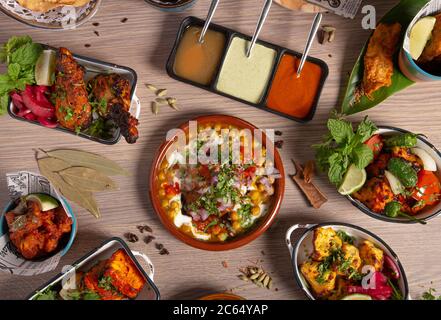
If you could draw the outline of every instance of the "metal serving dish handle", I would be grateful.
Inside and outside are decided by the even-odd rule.
[[[315,226],[317,225],[315,224],[297,224],[292,226],[287,230],[285,238],[286,242],[291,258],[292,258],[293,254],[294,248],[291,241],[291,237],[293,232],[299,229],[310,229]]]
[[[146,273],[153,282],[154,278],[154,266],[150,258],[146,255],[140,252],[131,250],[132,254],[136,257],[142,258],[146,263],[148,267],[148,270],[144,270],[146,271]]]

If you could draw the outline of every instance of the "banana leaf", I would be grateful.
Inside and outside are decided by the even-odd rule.
[[[402,91],[415,83],[404,76],[399,69],[398,62],[399,50],[397,50],[394,59],[394,69],[391,86],[387,87],[382,87],[372,94],[372,101],[365,96],[361,96],[356,99],[356,91],[363,79],[364,69],[364,58],[369,41],[368,39],[351,73],[341,109],[342,114],[350,115],[364,111],[374,107],[396,93]],[[402,37],[404,38],[405,33],[409,25],[413,19],[429,0],[402,0],[399,4],[392,9],[382,18],[380,22],[385,23],[392,23],[399,22],[402,26]]]

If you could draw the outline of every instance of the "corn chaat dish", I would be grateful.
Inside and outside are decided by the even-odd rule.
[[[241,129],[229,125],[218,123],[214,123],[198,127],[198,139],[192,139],[185,147],[184,156],[176,150],[171,152],[161,163],[159,172],[156,178],[159,186],[159,197],[161,206],[167,213],[176,228],[198,240],[212,242],[224,242],[239,235],[244,233],[255,225],[257,221],[267,213],[273,197],[275,176],[267,173],[265,166],[271,164],[266,159],[266,149],[258,142],[243,138]],[[195,152],[211,158],[207,163],[202,163],[198,157],[198,164],[178,164],[178,159]],[[239,151],[240,161],[234,163],[233,148],[233,139],[237,139],[241,142]],[[247,160],[246,151],[250,147],[255,147],[261,145],[260,155]],[[227,159],[221,159],[221,148],[227,146]],[[224,129],[229,129],[229,133],[226,137],[220,132]]]
[[[323,300],[401,300],[405,298],[399,288],[398,282],[401,277],[400,271],[394,260],[372,242],[364,239],[357,239],[341,230],[319,227],[314,230],[313,243],[313,250],[308,259],[299,266],[301,272],[315,298]]]

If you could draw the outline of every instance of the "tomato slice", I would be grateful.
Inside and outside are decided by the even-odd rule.
[[[439,178],[431,171],[421,170],[418,174],[418,182],[414,192],[413,192],[412,196],[415,200],[419,201],[423,200],[425,205],[431,205],[435,204],[439,201],[441,193],[441,187]]]
[[[375,134],[377,135],[374,135],[364,143],[366,145],[373,151],[374,155],[374,157],[377,157],[379,155],[382,150],[384,145],[382,136],[379,134]]]

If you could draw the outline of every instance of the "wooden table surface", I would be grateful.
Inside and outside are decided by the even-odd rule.
[[[21,170],[38,171],[32,148],[77,148],[99,153],[117,161],[133,173],[132,177],[118,178],[121,191],[97,195],[104,216],[98,221],[81,208],[74,206],[79,222],[79,230],[74,245],[54,272],[29,278],[0,274],[0,299],[21,299],[49,279],[65,265],[72,263],[108,238],[116,236],[121,237],[127,232],[136,232],[136,225],[145,223],[153,227],[155,237],[170,250],[170,256],[160,256],[153,244],[147,245],[141,241],[129,247],[148,254],[156,266],[155,280],[163,299],[194,299],[206,294],[230,289],[248,299],[305,299],[294,279],[289,254],[284,241],[285,232],[293,224],[337,221],[350,223],[366,228],[383,238],[399,255],[406,271],[412,296],[417,298],[430,287],[441,289],[440,267],[441,217],[432,221],[426,226],[389,224],[373,219],[358,211],[321,177],[317,181],[329,198],[329,202],[318,211],[310,208],[292,181],[287,180],[284,200],[278,216],[271,228],[257,240],[242,248],[225,252],[207,252],[192,248],[180,242],[164,229],[152,208],[148,195],[148,176],[153,156],[168,130],[197,115],[223,113],[243,118],[262,128],[271,128],[283,131],[284,146],[281,152],[287,173],[293,173],[291,157],[304,161],[314,157],[310,145],[319,141],[324,133],[329,112],[337,106],[349,72],[370,32],[361,28],[361,15],[354,20],[347,20],[331,14],[325,14],[324,24],[337,26],[336,41],[325,45],[314,44],[311,54],[328,62],[330,72],[315,119],[306,126],[173,80],[167,76],[164,67],[181,20],[190,15],[204,18],[209,6],[209,1],[200,1],[191,9],[183,13],[163,13],[152,8],[140,0],[109,0],[105,0],[96,16],[92,20],[76,30],[57,32],[32,29],[0,14],[0,44],[13,35],[29,34],[36,41],[70,48],[73,52],[122,65],[126,65],[136,70],[139,78],[138,94],[143,106],[140,122],[140,138],[136,145],[129,145],[122,141],[114,146],[106,146],[53,130],[49,130],[15,120],[6,115],[0,118],[0,205],[4,206],[8,201],[5,173]],[[419,84],[393,97],[368,113],[377,124],[397,126],[413,131],[426,133],[435,145],[441,146],[440,108],[439,103],[441,86],[436,84]],[[274,5],[261,35],[261,39],[302,52],[313,15],[293,12]],[[252,34],[263,1],[247,0],[223,0],[213,21],[248,34]],[[242,282],[237,278],[238,268],[258,259],[263,259],[263,266],[272,273],[276,290],[270,292]],[[180,101],[181,111],[164,108],[157,117],[151,114],[149,103],[152,97],[142,84],[153,83],[168,89]],[[363,1],[376,7],[378,18],[399,1]],[[351,118],[355,121],[361,120],[366,114],[359,114]],[[100,22],[98,27],[93,26],[92,22]],[[129,18],[125,24],[120,21],[124,18]],[[94,30],[99,31],[99,37],[94,34]],[[227,269],[221,264],[227,262]]]

